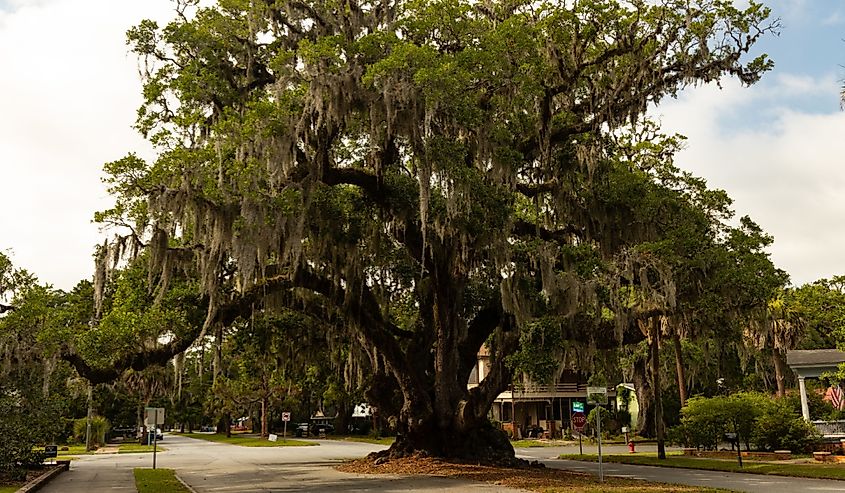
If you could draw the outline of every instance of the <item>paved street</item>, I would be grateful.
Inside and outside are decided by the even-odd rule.
[[[215,443],[168,435],[162,443],[169,451],[158,455],[158,467],[175,469],[178,475],[198,493],[215,492],[284,492],[293,491],[316,492],[364,492],[436,491],[449,493],[498,492],[515,492],[519,490],[465,481],[438,478],[352,475],[335,471],[331,466],[344,459],[360,457],[384,447],[370,444],[325,440],[317,447],[252,448]],[[738,474],[615,464],[605,464],[605,474],[662,482],[724,488],[743,492],[784,493],[845,492],[845,482],[744,474]],[[151,466],[152,454],[86,455],[72,463],[71,470],[61,475],[41,491],[49,493],[135,492],[132,468]],[[578,446],[517,449],[517,455],[523,458],[542,461],[549,467],[597,474],[598,464],[554,459],[561,453],[578,453]],[[628,447],[617,445],[602,448],[607,453],[626,453]],[[596,446],[584,445],[584,453],[596,453]],[[654,451],[654,445],[638,447],[638,451]]]
[[[821,480],[775,476],[704,471],[698,470],[617,464],[604,464],[604,475],[624,477],[660,482],[729,489],[736,491],[755,493],[782,493],[841,492],[845,491],[845,481]],[[577,454],[580,450],[576,446],[521,449],[517,449],[517,455],[522,458],[541,461],[549,467],[588,473],[598,475],[598,463],[555,459],[561,454]],[[603,453],[614,454],[628,453],[627,447],[622,445],[603,446]],[[656,452],[656,445],[637,446],[638,452]],[[593,445],[584,445],[584,454],[597,454],[597,447]]]
[[[324,440],[316,447],[243,447],[209,442],[177,436],[167,435],[162,443],[168,451],[158,455],[157,467],[175,469],[178,475],[198,493],[215,492],[341,492],[380,492],[433,491],[450,493],[497,492],[519,492],[519,490],[466,481],[441,478],[351,475],[339,472],[330,467],[342,460],[360,457],[385,447],[370,444]],[[53,493],[134,492],[133,467],[151,467],[152,454],[86,455],[72,463],[71,470],[61,475],[41,491]]]

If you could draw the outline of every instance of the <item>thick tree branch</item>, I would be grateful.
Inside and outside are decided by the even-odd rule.
[[[513,225],[512,234],[519,237],[538,237],[546,241],[555,242],[564,245],[571,245],[573,238],[585,239],[585,233],[582,229],[578,228],[573,225],[568,225],[562,229],[554,230],[549,230],[518,218]]]

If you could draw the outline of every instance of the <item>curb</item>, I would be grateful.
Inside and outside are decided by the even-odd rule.
[[[174,477],[188,490],[192,493],[197,493],[195,489],[193,488],[188,484],[177,474],[176,474],[174,470]]]
[[[15,493],[27,493],[36,491],[40,489],[55,477],[69,469],[70,465],[70,461],[57,461],[57,467],[54,468],[44,473],[26,484],[17,490]]]

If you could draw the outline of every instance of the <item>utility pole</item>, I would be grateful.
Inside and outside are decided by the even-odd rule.
[[[90,451],[93,449],[91,441],[91,437],[92,415],[93,413],[92,404],[93,386],[89,380],[88,385],[87,396],[88,402],[88,406],[86,422],[86,451]]]

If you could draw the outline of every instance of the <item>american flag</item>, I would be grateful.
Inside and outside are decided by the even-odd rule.
[[[839,385],[829,387],[825,394],[824,399],[829,401],[835,409],[841,410],[845,409],[845,395],[843,394],[843,390]]]

